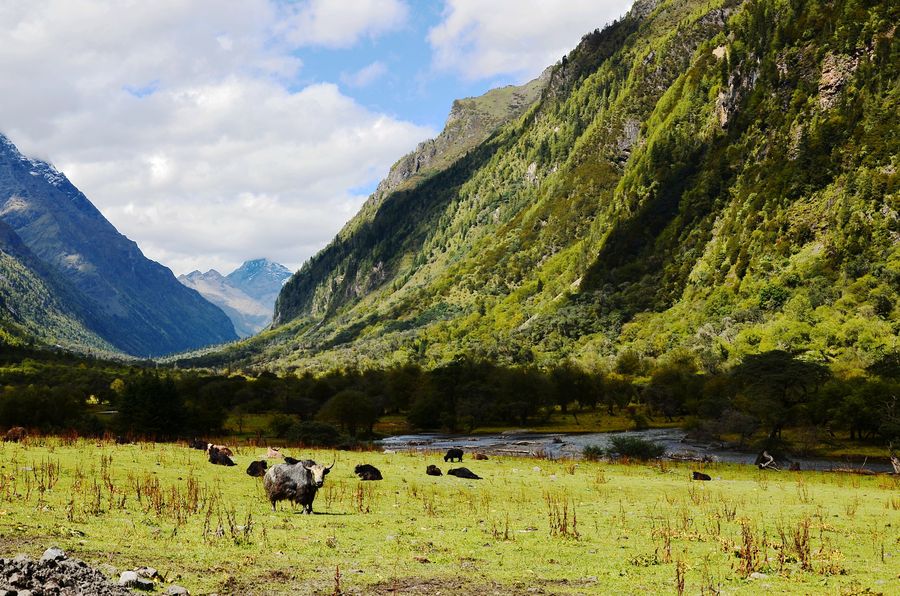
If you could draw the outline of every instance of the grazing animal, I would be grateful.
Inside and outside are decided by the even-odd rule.
[[[444,457],[444,462],[451,462],[455,460],[461,462],[463,455],[463,450],[456,448],[449,448]]]
[[[318,489],[322,487],[325,477],[331,470],[334,464],[327,466],[316,464],[308,466],[301,462],[297,464],[277,464],[268,469],[264,477],[264,487],[274,512],[278,501],[287,500],[300,504],[306,514],[312,514],[312,504]]]
[[[20,426],[16,426],[9,429],[6,433],[4,437],[4,442],[19,442],[27,436],[27,432],[25,428]]]
[[[354,472],[361,480],[369,481],[382,480],[383,478],[379,470],[374,466],[367,464],[363,464],[359,465],[355,465]]]
[[[207,451],[209,452],[214,449],[218,451],[218,452],[227,456],[232,457],[234,454],[231,449],[226,446],[222,445],[216,445],[209,443],[207,446]]]
[[[437,466],[432,464],[433,465],[428,465],[426,472],[427,475],[436,476],[442,476],[442,471]]]
[[[120,445],[125,445],[130,443],[129,439],[127,437],[123,436],[116,436],[115,439],[115,444]]]
[[[189,442],[188,446],[193,449],[202,450],[208,450],[209,443],[206,441],[198,438],[194,438]]]
[[[215,447],[211,447],[208,451],[208,458],[210,463],[217,465],[230,466],[234,466],[236,465],[225,452],[222,451]]]
[[[265,457],[269,459],[274,459],[282,457],[279,448],[268,447],[266,456]]]
[[[463,467],[457,468],[449,469],[447,473],[449,475],[457,476],[457,477],[469,479],[483,479],[477,475],[467,468]]]
[[[261,477],[265,475],[267,467],[267,463],[263,460],[251,462],[246,471],[247,474],[253,477]]]
[[[711,481],[712,479],[710,476],[704,473],[693,471],[692,474],[692,479],[699,481]]]
[[[476,453],[472,456],[474,460],[489,460],[488,456],[482,453]]]

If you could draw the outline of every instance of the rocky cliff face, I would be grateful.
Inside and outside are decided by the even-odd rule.
[[[5,136],[0,135],[0,219],[8,225],[38,259],[77,290],[88,306],[87,322],[91,330],[123,352],[141,356],[158,355],[236,339],[231,323],[221,310],[205,300],[197,293],[179,284],[170,270],[144,256],[134,242],[121,235],[65,176],[50,164],[23,156]]]

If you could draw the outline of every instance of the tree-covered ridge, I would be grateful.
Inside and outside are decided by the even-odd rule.
[[[283,367],[380,366],[413,362],[432,368],[463,354],[507,364],[551,367],[569,358],[590,370],[605,369],[623,352],[663,361],[674,348],[687,348],[707,371],[740,361],[745,355],[778,348],[831,364],[835,370],[861,370],[897,348],[898,226],[897,175],[898,49],[894,39],[898,8],[890,2],[668,2],[637,8],[619,22],[591,34],[553,69],[541,102],[449,167],[384,199],[371,220],[318,255],[280,296],[302,315],[259,338],[203,362],[247,362]]]
[[[85,323],[86,306],[78,298],[77,291],[53,272],[34,256],[12,229],[0,221],[0,346],[33,344],[55,346],[81,351],[115,352],[114,348],[90,330]]]

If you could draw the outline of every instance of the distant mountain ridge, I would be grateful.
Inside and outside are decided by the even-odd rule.
[[[243,338],[256,334],[271,323],[275,301],[285,281],[291,274],[290,270],[282,265],[266,259],[255,259],[244,262],[239,268],[225,276],[213,269],[203,273],[198,270],[178,277],[178,281],[186,286],[196,290],[208,300],[221,308],[230,318],[238,335]]]
[[[51,164],[22,155],[8,138],[0,133],[0,218],[47,269],[67,283],[76,296],[70,310],[79,311],[87,328],[115,348],[131,355],[154,356],[230,341],[236,338],[232,325],[223,312],[193,291],[179,284],[170,270],[144,256],[136,244],[118,232],[74,185]]]

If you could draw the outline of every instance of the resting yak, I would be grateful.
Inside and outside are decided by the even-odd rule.
[[[704,473],[693,471],[692,474],[692,480],[699,481],[709,481],[713,479],[710,476]]]
[[[375,467],[369,464],[355,465],[354,472],[361,480],[367,481],[382,480],[383,478],[379,470]]]
[[[463,467],[458,468],[453,468],[448,470],[447,474],[455,476],[462,478],[471,479],[483,479],[477,475],[467,468]]]
[[[334,464],[327,466],[317,464],[311,460],[305,460],[296,464],[277,464],[268,469],[264,477],[264,487],[274,512],[276,508],[276,501],[287,500],[300,504],[306,514],[312,514],[312,504],[318,489],[322,487],[325,477],[331,470]]]
[[[427,466],[426,473],[427,475],[436,476],[442,476],[442,473],[440,469],[435,465],[432,464]]]
[[[229,466],[234,466],[236,465],[231,459],[227,453],[217,448],[212,446],[207,450],[209,461],[210,463],[218,465]]]
[[[444,462],[451,462],[455,460],[461,462],[463,455],[463,449],[455,448],[448,449],[444,458]]]
[[[258,461],[254,461],[250,463],[246,471],[247,474],[253,477],[260,477],[264,476],[267,468],[267,463],[263,459]]]

